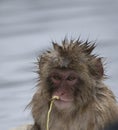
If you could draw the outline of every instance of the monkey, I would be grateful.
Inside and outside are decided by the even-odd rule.
[[[93,53],[93,51],[96,47],[96,43],[89,42],[88,40],[82,41],[79,39],[75,40],[69,39],[71,40],[65,38],[60,44],[56,42],[52,42],[52,48],[45,51],[39,56],[37,64],[38,68],[37,72],[38,74],[38,81],[36,93],[34,94],[32,99],[30,103],[31,111],[34,122],[33,126],[32,126],[31,130],[46,130],[47,114],[50,106],[51,100],[53,96],[57,96],[59,99],[55,99],[52,108],[50,115],[49,126],[49,130],[102,130],[108,125],[118,121],[118,107],[116,98],[112,91],[105,85],[104,81],[106,78],[104,67],[104,63],[101,57]]]

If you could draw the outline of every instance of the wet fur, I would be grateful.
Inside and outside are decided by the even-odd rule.
[[[65,111],[59,111],[54,105],[51,113],[50,122],[50,130],[103,130],[106,125],[111,124],[116,121],[117,121],[118,117],[118,108],[116,100],[114,95],[111,90],[110,90],[105,86],[103,82],[104,76],[104,72],[103,65],[101,61],[101,58],[96,56],[92,54],[92,52],[95,47],[95,45],[88,42],[88,41],[84,42],[78,41],[80,40],[75,41],[71,40],[72,41],[65,40],[62,42],[62,46],[57,44],[58,43],[53,43],[53,49],[45,52],[40,56],[38,62],[39,68],[38,72],[40,80],[39,82],[37,91],[33,97],[32,102],[31,100],[32,113],[34,121],[34,124],[32,130],[46,130],[46,126],[47,114],[49,108],[51,96],[51,88],[49,83],[47,79],[51,71],[55,68],[66,68],[71,69],[75,71],[80,75],[80,79],[82,80],[81,86],[76,88],[76,94],[74,95],[74,99],[73,106],[67,110]]]

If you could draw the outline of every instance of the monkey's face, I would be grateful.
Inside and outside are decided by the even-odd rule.
[[[59,109],[69,108],[73,109],[77,109],[80,107],[87,105],[88,101],[89,101],[93,98],[94,94],[94,87],[96,83],[96,81],[102,80],[103,78],[104,72],[101,60],[101,58],[94,56],[96,55],[91,54],[94,48],[95,48],[94,44],[90,45],[89,43],[85,42],[86,43],[82,43],[79,41],[70,41],[70,43],[66,43],[65,40],[62,46],[61,46],[55,43],[53,44],[53,48],[55,48],[51,51],[48,51],[44,53],[43,54],[39,60],[39,72],[40,78],[43,83],[42,87],[46,89],[46,93],[48,89],[48,98],[52,98],[52,96],[59,96],[60,100],[55,100],[54,105]]]
[[[71,70],[55,69],[50,73],[48,81],[50,82],[51,90],[51,96],[59,96],[59,100],[55,100],[54,105],[55,103],[55,106],[59,109],[63,109],[67,108],[72,107],[72,106],[74,102],[75,87],[76,87],[78,83],[79,85],[79,78],[78,74],[75,71]]]

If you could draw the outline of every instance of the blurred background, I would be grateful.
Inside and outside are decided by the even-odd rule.
[[[30,110],[25,108],[30,101],[36,89],[37,74],[33,73],[37,68],[35,64],[37,56],[46,48],[50,48],[52,46],[51,43],[53,41],[61,42],[65,36],[76,39],[80,36],[82,40],[88,39],[91,41],[97,41],[97,47],[94,52],[105,58],[107,64],[105,68],[108,78],[105,82],[109,87],[115,93],[117,100],[118,94],[118,90],[117,86],[118,82],[118,43],[118,0],[101,0],[97,1],[93,0],[0,0],[0,130],[8,130],[11,128],[24,124],[28,123],[32,123],[32,119],[31,115]]]

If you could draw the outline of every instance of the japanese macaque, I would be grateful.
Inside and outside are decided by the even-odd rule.
[[[118,109],[117,102],[114,95],[111,90],[104,85],[103,81],[105,78],[104,70],[102,60],[102,58],[97,56],[91,52],[95,49],[95,44],[87,41],[83,42],[79,40],[69,40],[65,39],[61,44],[53,43],[53,48],[44,52],[38,59],[38,68],[39,80],[37,90],[32,99],[31,104],[32,112],[34,123],[32,130],[46,130],[47,114],[49,110],[51,100],[53,96],[58,96],[60,99],[55,99],[52,108],[50,115],[49,126],[49,130],[103,130],[107,124],[110,124],[117,121],[118,117]]]

